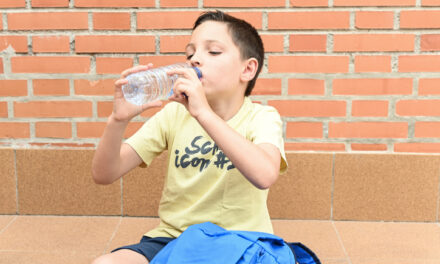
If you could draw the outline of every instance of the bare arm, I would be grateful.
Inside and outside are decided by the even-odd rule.
[[[131,119],[147,109],[153,107],[157,107],[163,104],[159,101],[153,102],[140,106],[133,105],[127,102],[124,97],[121,88],[123,84],[127,83],[126,76],[135,72],[149,69],[153,65],[140,66],[129,69],[122,73],[122,78],[115,82],[115,92],[113,106],[113,111],[111,115],[108,119],[106,127],[94,155],[92,165],[92,173],[94,181],[99,184],[110,184],[117,180],[129,171],[142,163],[142,159],[138,155],[129,145],[122,143],[124,132],[128,124]]]

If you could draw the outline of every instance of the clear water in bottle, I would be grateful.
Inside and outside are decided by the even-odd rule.
[[[177,74],[171,76],[167,74],[167,71],[177,68],[188,68],[192,67],[185,63],[179,63],[162,67],[150,69],[145,71],[134,73],[126,77],[128,83],[122,86],[122,89],[125,99],[129,102],[136,105],[140,105],[157,100],[165,100],[173,94],[173,85],[178,76]],[[201,73],[199,69],[195,67],[193,67],[200,79],[201,77]]]

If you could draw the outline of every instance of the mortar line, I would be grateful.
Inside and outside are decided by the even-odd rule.
[[[19,214],[20,214],[19,205],[19,199],[18,182],[17,164],[17,156],[16,149],[13,150],[14,156],[14,170],[16,193],[16,213]]]
[[[338,239],[338,241],[341,246],[345,256],[346,256],[346,260],[347,259],[349,264],[352,264],[351,260],[348,254],[344,244],[343,243],[342,239],[336,226],[335,225],[334,221],[331,221],[333,227],[335,232]]]
[[[439,184],[438,189],[437,205],[436,220],[438,222],[440,222],[440,171],[439,173],[439,181],[438,186]],[[440,223],[438,223],[439,225],[440,227]]]
[[[116,235],[117,231],[118,231],[120,226],[122,222],[122,217],[119,217],[119,221],[115,228],[115,229],[112,234],[109,240],[104,249],[103,255],[104,254],[105,254],[108,250],[110,246],[111,243]]]
[[[330,220],[334,221],[333,220],[333,210],[334,196],[335,178],[335,163],[336,155],[337,154],[333,153],[332,160],[332,174],[331,191],[331,202],[330,207],[331,205],[330,212]]]

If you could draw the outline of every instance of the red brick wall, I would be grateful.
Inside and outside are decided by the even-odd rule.
[[[220,0],[1,0],[0,5],[0,140],[0,145],[8,147],[95,147],[98,141],[112,108],[113,83],[123,69],[136,65],[151,62],[158,66],[184,60],[183,49],[191,33],[191,27],[196,17],[205,10],[220,9],[251,22],[261,33],[266,49],[266,62],[252,99],[277,108],[283,117],[286,150],[411,152],[440,153],[440,0],[247,0],[238,1]],[[150,110],[133,120],[125,136],[130,135],[157,110]]]

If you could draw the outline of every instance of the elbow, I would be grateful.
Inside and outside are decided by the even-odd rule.
[[[99,173],[98,173],[94,170],[92,170],[92,178],[95,184],[104,185],[108,185],[113,183],[112,179],[111,181],[110,178],[111,177],[106,177],[103,175]]]
[[[261,190],[265,190],[270,188],[276,181],[278,177],[279,173],[279,172],[277,169],[276,171],[272,171],[267,173],[265,177],[257,184],[255,184],[256,187]]]

